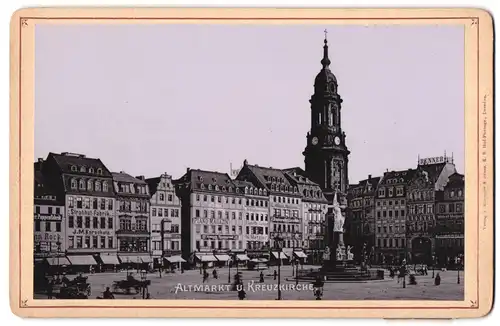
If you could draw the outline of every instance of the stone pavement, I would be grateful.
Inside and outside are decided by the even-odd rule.
[[[402,288],[402,280],[398,283],[397,279],[391,279],[387,272],[385,279],[365,282],[341,283],[325,283],[323,294],[323,300],[463,300],[464,292],[464,276],[461,270],[460,275],[461,284],[457,284],[457,271],[439,272],[441,277],[441,286],[435,286],[431,270],[427,276],[416,276],[417,285],[409,285],[407,277],[406,288]],[[157,273],[147,275],[147,279],[152,281],[148,289],[152,299],[190,299],[213,300],[238,300],[237,292],[230,290],[228,279],[228,268],[218,269],[219,279],[214,279],[209,269],[210,276],[207,282],[203,283],[199,270],[187,270],[183,274],[179,272],[166,274],[162,273],[162,277]],[[274,267],[264,270],[265,280],[264,284],[259,283],[259,277],[260,271],[251,271],[240,269],[248,300],[275,300],[277,296],[277,281],[273,280]],[[311,282],[300,281],[296,289],[291,266],[283,266],[281,270],[282,300],[314,300]],[[117,273],[103,273],[88,275],[92,291],[91,300],[100,295],[108,285],[111,289],[113,281],[126,279],[126,271]],[[142,299],[141,294],[115,294],[116,299]],[[231,268],[231,283],[237,269]],[[140,275],[133,271],[136,278],[140,280]],[[36,295],[35,298],[47,298],[43,295]],[[304,266],[305,270],[312,266]]]

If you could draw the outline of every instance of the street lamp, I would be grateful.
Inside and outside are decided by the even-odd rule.
[[[461,258],[459,255],[457,258],[457,284],[460,284],[460,270],[461,262]]]
[[[281,257],[283,238],[278,234],[276,234],[273,240],[274,240],[274,245],[275,247],[278,251],[278,295],[277,300],[282,300],[280,284],[280,280],[281,276],[280,272],[281,262]]]
[[[435,255],[432,255],[432,278],[435,278],[435,271],[434,273],[435,267]]]
[[[228,263],[229,270],[228,279],[228,284],[232,283],[231,282],[231,267],[233,263],[234,259],[234,257],[232,257]]]
[[[58,273],[60,276],[60,259],[61,247],[61,243],[59,240],[56,242],[57,248],[57,257]]]

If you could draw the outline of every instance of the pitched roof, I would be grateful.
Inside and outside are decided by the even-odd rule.
[[[393,171],[385,172],[382,178],[382,180],[380,180],[380,185],[388,185],[405,184],[411,181],[413,178],[415,174],[415,170],[413,169],[409,169],[405,170]]]
[[[145,185],[146,183],[145,181],[134,177],[122,171],[120,172],[112,172],[113,181],[119,182],[132,183],[137,184],[141,184]]]
[[[56,162],[61,172],[65,174],[70,173],[70,174],[93,175],[97,174],[98,169],[102,170],[100,177],[112,177],[110,172],[100,159],[96,158],[89,158],[82,154],[69,153],[65,152],[59,154],[50,152],[47,159],[48,161],[51,157]],[[95,173],[89,173],[89,168],[93,169]],[[76,171],[72,171],[72,167],[76,167]],[[81,171],[81,167],[85,167],[85,171]]]
[[[151,196],[155,194],[159,184],[161,180],[161,177],[154,177],[156,178],[151,178],[145,179],[145,181],[147,184],[149,188],[150,194]]]
[[[208,171],[197,169],[189,169],[180,179],[174,180],[174,184],[184,183],[191,191],[195,190],[212,191],[220,192],[229,191],[229,188],[236,189],[236,186],[232,180],[227,173],[223,173],[214,171]]]
[[[327,203],[327,199],[325,197],[319,185],[311,180],[309,178],[306,172],[298,167],[282,170],[285,172],[285,176],[290,179],[291,184],[298,187],[299,193],[303,195],[303,200],[309,201],[313,201]]]
[[[425,165],[418,165],[415,179],[424,174],[429,181],[434,184],[434,188],[438,191],[443,190],[448,181],[448,179],[452,174],[456,173],[456,169],[454,163],[441,163]]]
[[[57,197],[57,193],[44,176],[41,171],[35,169],[34,174],[34,198],[35,204],[46,205],[65,205],[59,201]]]
[[[464,187],[465,180],[464,175],[456,172],[449,176],[447,184],[443,187],[447,188],[451,188]]]

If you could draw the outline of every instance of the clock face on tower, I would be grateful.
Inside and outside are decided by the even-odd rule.
[[[313,145],[317,145],[318,143],[318,138],[317,137],[313,137],[312,139],[312,143]]]
[[[334,141],[336,145],[340,145],[340,139],[337,135],[334,140]]]

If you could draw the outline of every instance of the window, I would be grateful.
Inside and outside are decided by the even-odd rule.
[[[452,202],[450,205],[449,203],[449,211],[450,213],[454,213],[455,211],[455,206]]]
[[[40,220],[35,220],[35,231],[40,231],[41,229],[41,225]]]
[[[195,211],[195,217],[200,217],[200,211],[201,210],[197,209]]]
[[[405,215],[405,211],[403,210],[401,210],[401,217],[404,217]]]
[[[86,184],[84,180],[82,178],[79,182],[79,189],[81,190],[85,190],[86,188]]]
[[[173,196],[174,195],[170,194],[168,196],[168,201],[173,201]]]
[[[93,221],[92,225],[93,223],[93,228],[96,229],[98,228],[98,219],[97,217],[93,217]]]
[[[204,201],[206,202],[207,200],[207,195],[204,195],[203,200]]]
[[[68,221],[68,226],[69,228],[73,228],[74,226],[74,216],[69,216]]]
[[[108,199],[108,210],[112,210],[113,208],[113,201],[112,199]]]
[[[446,211],[446,209],[445,204],[440,204],[439,207],[439,213],[445,213]]]
[[[61,232],[61,222],[55,222],[56,228],[56,232]]]
[[[82,208],[82,199],[81,197],[77,197],[76,200],[77,208]]]
[[[210,196],[211,198],[211,202],[214,202],[215,201],[214,196]]]
[[[393,196],[393,188],[389,188],[388,192],[388,196],[391,197]]]
[[[108,228],[111,229],[113,228],[113,219],[114,218],[110,217],[108,219]]]
[[[92,180],[88,180],[87,183],[87,189],[91,191],[93,190],[93,185]]]
[[[90,218],[91,217],[87,216],[85,218],[85,228],[90,228]]]
[[[107,181],[103,181],[102,186],[102,188],[103,192],[108,192],[108,185]]]
[[[77,216],[77,226],[78,228],[82,228],[83,226],[83,220],[82,216]]]
[[[77,190],[77,183],[76,179],[71,179],[71,189],[75,190],[76,188]]]
[[[386,189],[383,188],[379,189],[378,193],[379,197],[384,197],[385,195],[385,190]]]
[[[92,246],[93,248],[97,248],[98,246],[98,240],[97,236],[92,236]]]
[[[100,181],[95,181],[95,186],[94,184],[95,191],[101,191],[101,185]]]
[[[113,239],[112,235],[111,237],[110,235],[108,238],[108,248],[114,248]]]
[[[90,198],[84,198],[84,208],[89,209],[91,208],[90,202]]]
[[[463,204],[461,203],[457,203],[456,206],[456,212],[458,213],[462,213],[463,211]]]
[[[160,207],[158,210],[158,216],[161,217],[163,216],[163,211]]]
[[[82,248],[83,244],[83,240],[82,236],[77,236],[76,239],[76,248]]]

